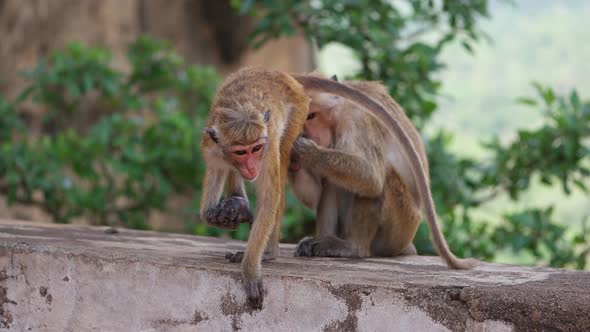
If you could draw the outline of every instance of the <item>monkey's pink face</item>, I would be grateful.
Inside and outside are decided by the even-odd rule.
[[[254,180],[259,174],[267,142],[267,138],[262,138],[254,143],[247,145],[233,145],[228,148],[227,153],[228,157],[232,160],[234,164],[238,169],[242,177],[248,180]]]
[[[306,121],[304,125],[303,135],[313,141],[320,146],[327,147],[331,144],[332,138],[331,126],[333,125],[329,110],[322,109],[316,107],[312,104]]]

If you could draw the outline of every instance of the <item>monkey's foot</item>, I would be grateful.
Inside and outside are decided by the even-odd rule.
[[[316,241],[314,238],[310,237],[304,237],[297,245],[294,255],[296,257],[312,257],[313,255],[313,246]]]
[[[299,242],[296,248],[294,255],[297,257],[359,257],[357,251],[353,249],[352,243],[345,241],[334,236],[329,236],[318,239],[315,239],[310,237],[306,237]]]
[[[399,253],[399,256],[406,256],[417,255],[417,251],[414,245],[415,244],[409,243],[411,244]]]
[[[210,209],[205,212],[205,219],[206,223],[212,226],[228,229],[236,229],[240,224],[245,222],[252,223],[253,219],[252,211],[251,213],[248,202],[245,198],[238,196],[231,196],[221,201],[215,208]]]
[[[244,255],[244,251],[237,251],[239,252],[231,253],[226,253],[225,258],[231,262],[234,263],[240,263],[243,259]],[[262,258],[263,262],[272,260],[276,259],[276,256],[274,255],[269,254],[265,253]]]
[[[244,289],[246,293],[248,304],[254,309],[258,310],[262,309],[264,295],[262,279],[258,277],[257,279],[249,280],[246,279],[243,281]]]

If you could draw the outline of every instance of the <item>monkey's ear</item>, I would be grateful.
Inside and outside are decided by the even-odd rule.
[[[264,122],[267,123],[268,123],[268,122],[270,118],[270,110],[267,110],[264,114]]]
[[[336,74],[335,74],[330,78],[333,80],[337,82],[339,81]]]
[[[212,140],[216,143],[218,143],[218,136],[217,131],[213,128],[206,127],[205,129],[204,127],[204,132],[208,134],[211,139]]]

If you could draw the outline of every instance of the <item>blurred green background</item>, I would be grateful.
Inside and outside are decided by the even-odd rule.
[[[168,7],[162,2],[128,1],[122,8],[108,1],[97,5],[82,1],[79,6],[97,6],[98,18],[78,23],[47,18],[47,30],[56,30],[45,38],[60,41],[50,45],[41,37],[22,46],[28,24],[22,13],[32,2],[7,1],[0,9],[0,34],[7,42],[0,48],[2,81],[0,101],[0,193],[7,205],[0,208],[2,217],[66,223],[71,222],[173,231],[247,239],[248,226],[229,232],[205,226],[197,220],[203,165],[199,149],[200,134],[214,91],[224,75],[243,65],[259,64],[290,71],[318,70],[341,77],[383,81],[423,134],[431,166],[431,181],[440,219],[451,247],[457,254],[501,262],[587,268],[590,248],[587,222],[590,215],[590,102],[587,89],[590,78],[590,50],[585,19],[590,13],[587,1],[367,1],[243,1],[179,1]],[[294,242],[313,231],[313,214],[289,195],[282,231],[283,242]],[[414,240],[421,254],[434,253],[424,224]],[[102,35],[100,19],[119,30]],[[67,24],[80,24],[80,35],[72,34]],[[55,1],[44,13],[61,10]],[[14,25],[20,24],[22,35],[15,34]],[[183,25],[171,29],[170,21]]]

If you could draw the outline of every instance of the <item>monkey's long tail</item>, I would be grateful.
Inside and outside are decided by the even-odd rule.
[[[416,150],[407,134],[400,125],[380,104],[364,94],[344,84],[331,80],[313,76],[299,75],[292,75],[307,90],[325,92],[337,95],[354,102],[370,111],[388,126],[393,133],[401,143],[405,154],[413,166],[412,169],[423,201],[425,213],[434,245],[439,255],[445,260],[449,267],[456,269],[470,269],[476,266],[480,261],[471,258],[465,259],[457,258],[450,250],[442,234],[437,221],[436,213],[428,182],[424,168]]]

